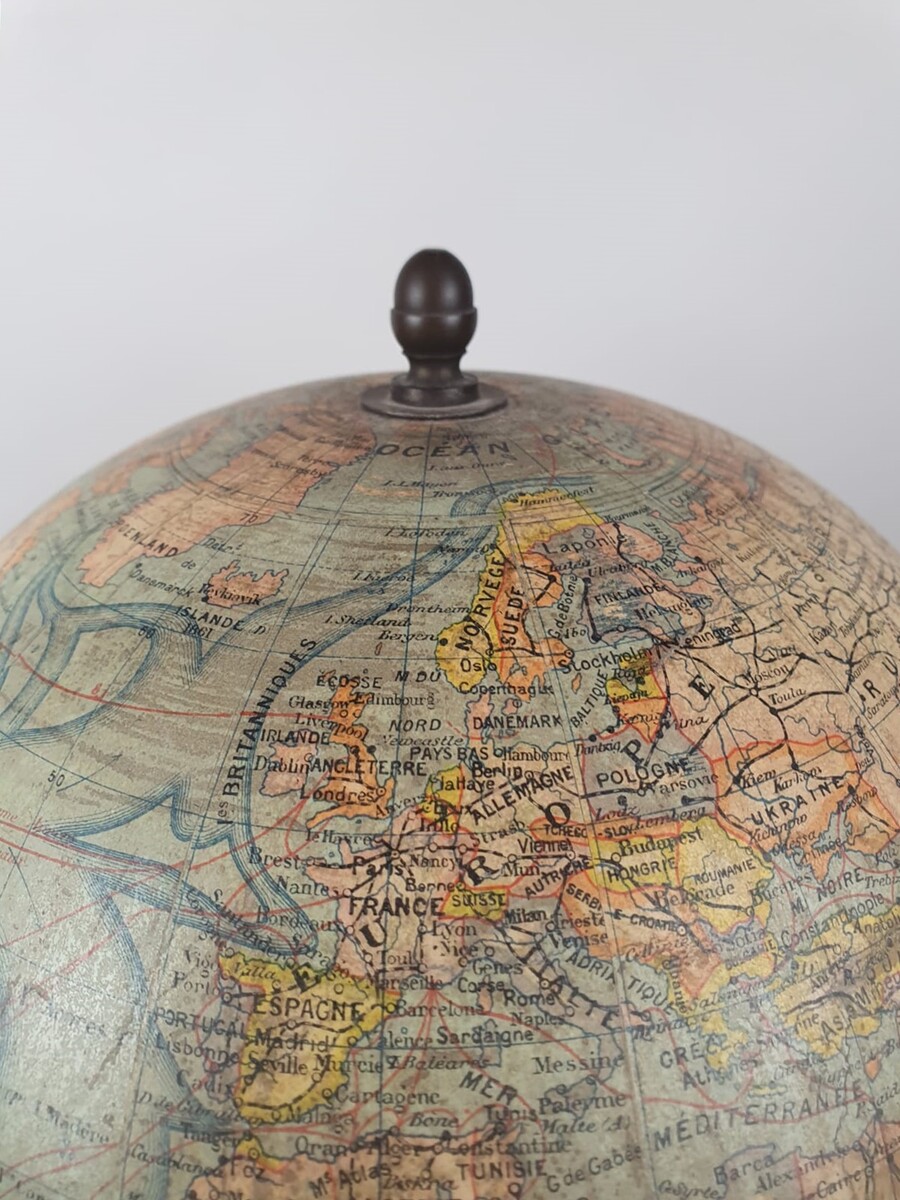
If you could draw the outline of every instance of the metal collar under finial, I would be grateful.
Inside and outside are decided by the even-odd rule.
[[[507,397],[501,390],[479,382],[476,376],[460,370],[460,361],[476,328],[477,316],[470,277],[461,261],[444,249],[425,249],[412,256],[401,269],[396,283],[391,322],[394,333],[410,363],[408,373],[396,376],[389,385],[369,389],[362,394],[363,408],[385,415],[424,419],[457,418],[484,414],[506,405]]]

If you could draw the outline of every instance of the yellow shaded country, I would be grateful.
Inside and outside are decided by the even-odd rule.
[[[600,869],[603,887],[610,892],[624,894],[638,888],[676,887],[681,889],[693,912],[721,934],[754,916],[764,924],[769,911],[769,902],[756,898],[757,889],[771,877],[772,870],[757,853],[734,840],[713,818],[704,817],[693,821],[675,822],[650,830],[636,826],[633,832],[615,836],[588,836],[592,864]]]
[[[221,972],[242,987],[259,994],[248,1021],[244,1046],[241,1052],[235,1102],[243,1118],[253,1123],[283,1123],[293,1120],[322,1104],[330,1102],[345,1079],[345,1065],[352,1047],[394,1009],[400,994],[380,989],[368,979],[355,977],[338,970],[317,975],[308,965],[287,965],[238,953],[219,958]]]
[[[426,785],[424,797],[417,808],[423,818],[443,832],[455,832],[458,827],[464,784],[463,770],[459,765],[444,769],[431,777]]]
[[[849,1038],[868,1036],[879,1028],[883,1012],[892,1008],[892,990],[900,969],[900,904],[880,914],[867,914],[855,919],[842,912],[833,916],[807,949],[795,953],[793,978],[789,983],[777,982],[772,986],[774,1002],[786,1024],[816,1054],[825,1059],[840,1052]]]
[[[257,1138],[253,1135],[240,1139],[235,1148],[234,1155],[235,1159],[246,1158],[251,1159],[261,1170],[276,1171],[283,1167],[284,1160],[266,1154]]]
[[[505,558],[514,561],[537,544],[545,542],[562,533],[586,526],[601,527],[605,522],[578,499],[558,489],[551,488],[539,492],[522,494],[505,501],[502,507],[496,548]]]
[[[452,917],[475,917],[494,921],[501,918],[505,910],[507,902],[507,895],[505,891],[496,889],[476,890],[458,882],[448,892],[441,909],[442,915]]]
[[[678,842],[678,875],[681,886],[701,917],[719,933],[723,934],[754,916],[764,927],[770,911],[769,902],[758,898],[759,888],[772,877],[772,870],[757,853],[737,842],[712,818],[704,817],[695,822],[700,838]]]
[[[619,673],[606,680],[606,691],[608,697],[613,704],[625,703],[639,699],[663,699],[664,695],[652,673],[652,667],[649,649],[644,649],[621,655],[619,659]]]
[[[621,722],[631,725],[650,743],[658,732],[667,704],[667,699],[653,674],[650,650],[643,649],[620,656],[617,674],[606,680],[605,690],[608,698]]]

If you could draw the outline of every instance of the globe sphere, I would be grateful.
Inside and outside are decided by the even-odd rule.
[[[389,385],[388,375],[332,380],[271,393],[190,421],[115,458],[59,495],[8,538],[0,550],[0,995],[0,1193],[11,1197],[218,1200],[422,1200],[893,1197],[900,1168],[898,805],[898,561],[896,553],[834,498],[783,463],[715,427],[630,396],[557,380],[487,372],[480,380],[508,399],[502,411],[435,422],[363,411],[360,395]]]

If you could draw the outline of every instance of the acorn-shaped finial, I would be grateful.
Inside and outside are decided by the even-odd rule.
[[[394,333],[409,362],[409,371],[393,379],[389,387],[372,389],[363,395],[365,408],[387,415],[420,416],[430,418],[487,412],[499,407],[507,401],[498,389],[482,386],[474,375],[462,372],[460,362],[475,331],[477,319],[471,280],[465,267],[455,255],[443,249],[423,249],[411,257],[403,266],[396,281],[391,321]]]

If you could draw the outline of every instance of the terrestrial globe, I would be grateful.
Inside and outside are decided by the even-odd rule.
[[[476,318],[468,274],[450,253],[425,250],[400,271],[392,320],[410,370],[295,386],[223,408],[139,445],[62,492],[1,544],[0,563],[0,1196],[20,1200],[729,1200],[886,1200],[900,1195],[899,557],[844,506],[782,462],[706,423],[604,388],[523,375],[459,370]]]

